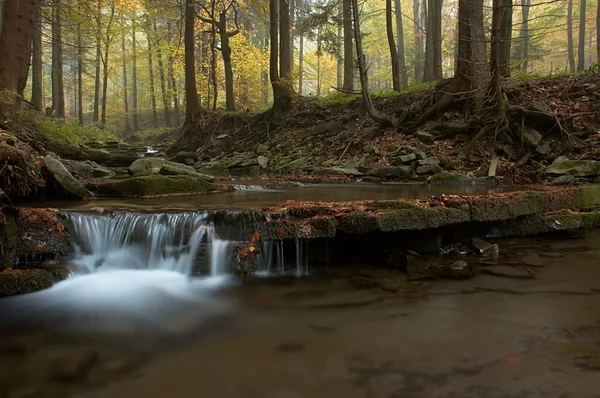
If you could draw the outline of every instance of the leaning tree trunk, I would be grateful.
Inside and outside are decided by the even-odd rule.
[[[580,0],[580,13],[579,30],[578,51],[578,55],[577,72],[582,73],[585,69],[585,36],[586,14],[586,0]]]
[[[63,68],[62,41],[61,0],[53,0],[52,11],[52,15],[53,19],[52,24],[52,108],[52,115],[63,120],[65,117],[64,77]]]
[[[573,34],[573,0],[568,0],[567,9],[567,45],[568,59],[569,69],[571,73],[575,73],[576,70],[575,65],[574,51]]]
[[[360,78],[362,95],[365,105],[369,114],[374,121],[385,126],[394,126],[394,121],[390,116],[376,109],[371,100],[369,93],[367,70],[365,56],[363,52],[360,31],[360,24],[358,6],[358,0],[351,0],[353,21],[354,35]]]
[[[185,85],[186,107],[186,119],[184,124],[188,126],[194,124],[201,115],[202,111],[198,95],[196,83],[195,62],[194,39],[195,4],[191,1],[186,1],[185,12],[184,44],[185,50]]]
[[[400,89],[405,89],[408,85],[408,80],[406,68],[405,57],[404,35],[402,17],[401,0],[395,0],[396,27],[397,47],[398,57],[399,81]]]
[[[290,15],[289,0],[280,0],[279,4],[280,22],[279,30],[280,38],[280,79],[284,80],[289,79],[291,72],[291,61],[290,40],[291,34]]]
[[[2,27],[0,31],[0,113],[12,113],[18,108],[28,79],[30,60],[30,54],[32,46],[32,21],[34,17],[35,0],[19,1],[19,7],[4,7]]]
[[[500,44],[500,73],[503,78],[509,78],[510,76],[511,40],[512,42],[512,24],[513,4],[512,0],[505,0],[501,12]]]
[[[344,46],[344,74],[343,87],[346,92],[354,92],[354,61],[352,37],[353,36],[352,23],[352,13],[351,0],[341,0],[343,7],[343,24]]]
[[[42,51],[42,21],[41,23],[42,13],[41,0],[35,0],[35,10],[33,14],[32,37],[33,37],[32,60],[32,95],[31,100],[33,108],[39,112],[43,112],[43,74]]]
[[[392,0],[386,0],[386,7],[385,11],[386,17],[386,29],[389,49],[391,58],[393,90],[396,91],[400,91],[400,87],[398,58],[398,54],[394,38],[392,12]]]

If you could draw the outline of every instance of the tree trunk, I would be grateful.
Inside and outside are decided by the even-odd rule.
[[[420,0],[413,0],[413,24],[415,53],[414,68],[414,78],[415,82],[420,81],[423,75],[423,38],[422,40],[423,32],[423,27],[419,24],[420,18]]]
[[[112,23],[114,18],[115,10],[115,3],[110,1],[110,12],[109,19],[108,23],[106,27],[106,31],[104,47],[103,68],[103,82],[102,95],[101,118],[101,126],[104,127],[106,126],[107,92],[108,88],[109,64],[109,55],[111,40],[112,42],[111,31]]]
[[[500,48],[500,73],[503,78],[509,78],[510,76],[511,43],[512,39],[512,26],[513,4],[513,0],[503,0],[503,6],[501,12]]]
[[[279,24],[279,5],[285,1],[270,0],[269,4],[270,14],[270,76],[273,92],[273,100],[272,115],[276,118],[281,117],[283,113],[288,111],[291,107],[291,91],[289,88],[290,82],[286,82],[279,76],[278,59],[281,57],[285,58],[289,57],[289,51],[280,54],[278,30],[279,26],[286,27],[285,23]],[[289,43],[289,34],[282,33],[281,40],[287,39]],[[289,73],[289,64],[282,67],[282,71]]]
[[[574,47],[573,38],[573,0],[568,0],[567,9],[567,43],[568,59],[569,69],[571,73],[575,73],[576,69],[575,68]]]
[[[303,84],[304,62],[304,36],[301,31],[299,34],[299,41],[298,72],[298,93],[301,97],[303,94]],[[300,11],[304,18],[304,5],[303,0],[298,0],[297,7]]]
[[[164,118],[166,127],[171,127],[170,116],[170,112],[169,97],[167,94],[165,71],[162,56],[161,44],[158,35],[157,23],[156,16],[153,16],[153,24],[152,31],[154,38],[155,43],[154,43],[159,71],[160,86],[163,105]]]
[[[351,6],[353,19],[354,37],[356,48],[361,86],[362,96],[369,114],[374,121],[383,125],[394,125],[394,122],[390,116],[375,109],[370,97],[369,92],[367,71],[365,56],[363,52],[360,31],[360,26],[358,6],[358,0],[351,0]]]
[[[0,0],[0,37],[2,34],[2,30],[4,18],[4,7],[5,9],[4,2],[6,0]]]
[[[443,0],[434,0],[433,25],[433,76],[434,80],[440,81],[443,79],[442,58],[442,10]]]
[[[186,0],[185,13],[184,46],[185,44],[185,84],[186,106],[186,124],[191,123],[200,116],[202,112],[198,95],[196,83],[195,66],[194,35],[195,9],[195,2],[188,0]]]
[[[352,36],[353,36],[352,21],[352,0],[341,0],[343,4],[343,25],[344,45],[344,74],[343,87],[345,91],[350,92],[354,91],[354,62]]]
[[[219,13],[218,27],[221,44],[221,53],[223,61],[225,74],[226,96],[226,111],[236,111],[235,102],[234,89],[232,64],[231,59],[231,48],[229,42],[229,33],[227,32],[226,11],[224,10]]]
[[[52,9],[52,88],[52,115],[63,120],[65,117],[64,75],[63,70],[62,42],[61,1],[62,0],[53,0]]]
[[[290,70],[293,71],[294,69],[294,47],[295,25],[295,19],[296,7],[295,0],[289,0],[290,32],[289,48],[290,50]]]
[[[337,88],[343,88],[343,75],[344,65],[342,47],[343,49],[343,5],[342,1],[338,1],[338,10],[337,19],[338,17],[337,26],[337,51],[336,56],[337,60]]]
[[[123,29],[121,33],[121,50],[122,62],[123,84],[123,95],[125,116],[125,131],[129,132],[131,128],[129,122],[129,106],[128,91],[127,70],[127,66],[125,54],[126,49],[125,42],[125,30]],[[125,22],[123,17],[122,21],[122,25],[125,26]]]
[[[390,51],[392,69],[392,73],[393,91],[400,91],[400,82],[399,77],[400,75],[398,61],[398,54],[394,38],[392,12],[392,0],[386,0],[385,12],[386,16],[386,28],[387,34],[388,44]]]
[[[136,27],[136,20],[135,16],[136,12],[134,10],[132,20],[132,85],[132,109],[133,129],[136,131],[140,129],[139,123],[138,106],[138,98],[137,75],[137,50]]]
[[[500,85],[502,74],[502,36],[503,14],[507,0],[493,0],[492,22],[491,29],[491,54],[490,58],[491,64],[490,101],[493,113],[497,115],[501,113],[502,109],[502,105]]]
[[[216,39],[216,26],[214,22],[211,25],[211,76],[213,91],[213,97],[212,110],[216,111],[217,106],[218,94],[218,90],[216,70],[217,66],[216,53],[216,46],[217,48]],[[214,16],[214,1],[212,11]]]
[[[179,99],[177,84],[173,68],[174,60],[173,56],[173,52],[169,49],[168,56],[168,68],[169,80],[171,84],[171,92],[173,100],[173,104],[175,112],[175,122],[177,126],[181,124],[180,116]],[[171,45],[171,22],[167,22],[167,40]]]
[[[33,13],[32,35],[33,39],[32,58],[32,96],[31,100],[34,109],[40,112],[43,112],[43,74],[42,51],[42,5],[41,0],[34,0],[35,5],[35,9]],[[78,31],[80,34],[80,26]]]
[[[398,55],[399,83],[400,89],[405,89],[408,85],[408,78],[406,69],[405,56],[404,36],[403,27],[402,17],[401,0],[395,0],[396,27],[397,49]]]
[[[597,4],[596,26],[596,44],[597,50],[596,61],[600,63],[600,0]],[[598,71],[600,74],[600,67],[598,67]]]
[[[291,72],[291,62],[290,39],[291,33],[289,0],[280,0],[279,6],[280,20],[279,35],[280,33],[280,79],[284,80],[289,79]]]
[[[578,51],[578,55],[577,72],[582,73],[585,69],[585,36],[586,14],[586,0],[580,0],[580,11],[579,30]]]
[[[268,69],[265,65],[261,63],[261,104],[264,105],[268,104],[269,76]],[[261,24],[262,28],[262,35],[261,39],[264,52],[268,51],[269,46],[268,31],[269,29],[268,24]]]
[[[147,35],[148,56],[149,78],[151,97],[151,103],[153,119],[153,127],[158,128],[159,126],[156,100],[155,89],[154,73],[153,68],[153,59],[152,50],[153,52],[152,43],[149,37]]]
[[[4,7],[3,16],[2,28],[0,32],[0,91],[5,91],[16,96],[13,98],[9,98],[5,95],[0,96],[0,112],[10,113],[16,110],[19,106],[28,78],[31,55],[32,43],[32,21],[34,17],[35,4],[33,0],[19,2],[20,7]]]
[[[77,97],[78,109],[78,119],[79,125],[84,125],[83,99],[83,47],[81,25],[81,21],[77,27],[77,74],[78,93]]]
[[[434,13],[435,11],[434,6],[435,0],[428,0],[427,4],[426,34],[425,37],[425,48],[424,67],[423,82],[430,82],[434,80],[434,68],[433,64],[434,54],[433,48],[434,32]]]
[[[97,4],[96,23],[96,48],[95,71],[95,80],[93,112],[93,121],[98,123],[99,119],[100,95],[100,76],[101,72],[102,52],[101,48],[102,36],[101,30],[102,18],[102,0],[98,0]]]
[[[527,74],[528,72],[528,59],[529,37],[529,28],[528,30],[530,0],[522,0],[521,6],[522,8],[522,21],[520,30],[519,35],[519,45],[517,51],[516,58],[521,61],[521,69],[522,73]]]

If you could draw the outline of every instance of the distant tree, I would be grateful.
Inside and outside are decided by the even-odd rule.
[[[585,39],[586,13],[586,0],[580,0],[579,17],[580,15],[579,24],[579,32],[578,49],[578,53],[577,72],[583,72],[585,69]]]

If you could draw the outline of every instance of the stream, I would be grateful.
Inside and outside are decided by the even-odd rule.
[[[600,230],[568,235],[493,240],[501,249],[493,265],[474,255],[466,260],[483,268],[517,267],[527,269],[535,278],[507,278],[482,273],[469,280],[415,281],[398,270],[357,263],[314,269],[303,259],[296,260],[307,272],[250,278],[242,282],[224,271],[227,243],[202,212],[151,214],[121,213],[113,218],[84,211],[102,201],[79,206],[63,203],[61,209],[70,209],[71,229],[76,239],[75,273],[68,279],[40,292],[0,300],[0,397],[218,397],[247,398],[412,397],[443,398],[560,397],[573,398],[598,397],[597,381],[600,374],[600,277]],[[150,200],[112,202],[106,207],[139,204],[152,211],[155,206],[195,209],[210,208],[235,200],[224,194]],[[396,199],[400,194],[381,187],[343,186],[345,199]],[[287,200],[337,200],[340,190],[322,187],[294,195],[295,189],[284,192]],[[278,196],[259,197],[266,192],[249,190],[230,193],[243,196],[238,206],[265,206],[269,200],[280,202]],[[206,277],[190,277],[197,251],[206,243],[211,243]],[[392,186],[410,198],[432,195],[430,188]]]

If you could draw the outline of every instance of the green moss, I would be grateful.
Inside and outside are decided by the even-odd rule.
[[[591,209],[600,206],[600,185],[591,185],[587,186],[583,186],[579,188],[580,195],[581,195],[580,199],[581,201],[580,205],[580,209]]]
[[[205,181],[188,176],[169,176],[156,175],[150,176],[134,177],[122,180],[112,181],[106,182],[96,188],[100,194],[118,197],[135,197],[162,196],[182,194],[203,193],[209,192],[215,189],[213,185]]]
[[[0,272],[0,296],[8,296],[29,293],[45,289],[51,287],[53,283],[50,273],[44,270],[38,269],[19,272]]]
[[[2,212],[0,215],[0,242],[2,249],[0,252],[0,271],[4,268],[9,267],[11,264],[12,258],[15,253],[17,232],[15,217],[14,213]]]
[[[377,218],[379,229],[384,232],[404,230],[419,230],[431,228],[437,228],[446,225],[465,223],[470,221],[469,212],[457,208],[435,207],[429,208],[419,207],[418,208],[386,211]]]
[[[423,208],[419,205],[411,202],[400,200],[384,200],[380,201],[374,201],[369,207],[375,210],[386,209],[393,209],[397,210],[402,209],[416,209]]]
[[[368,213],[362,212],[350,212],[352,213],[347,213],[336,216],[337,228],[340,231],[359,234],[373,231],[378,229],[377,217]]]
[[[473,180],[465,175],[461,174],[451,173],[445,173],[437,173],[433,175],[430,179],[431,183],[463,183],[467,181]]]
[[[39,131],[55,142],[70,143],[82,143],[88,141],[98,141],[102,142],[111,141],[118,141],[119,139],[116,133],[106,128],[101,128],[92,124],[81,126],[76,122],[66,121],[58,119],[41,116],[37,112],[34,114],[27,113],[27,117],[32,119]]]
[[[307,237],[334,237],[336,232],[337,223],[334,217],[326,216],[318,216],[310,219],[308,224],[310,227],[307,232],[309,232]]]

